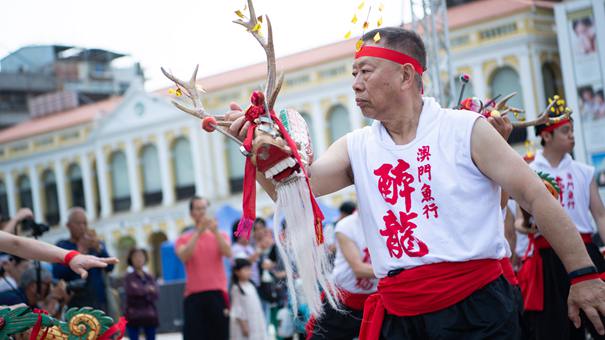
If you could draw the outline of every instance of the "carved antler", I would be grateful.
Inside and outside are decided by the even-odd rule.
[[[189,81],[187,82],[176,77],[162,67],[161,70],[166,77],[175,83],[179,92],[190,100],[194,108],[189,108],[174,100],[172,102],[178,109],[191,115],[203,121],[206,130],[208,128],[218,131],[232,140],[241,146],[242,144],[239,140],[226,131],[221,128],[230,126],[230,122],[225,121],[225,115],[211,115],[206,112],[201,99],[200,93],[206,93],[203,89],[198,86],[196,82],[199,65],[197,65]]]
[[[172,102],[177,108],[198,118],[203,119],[208,115],[205,110],[202,103],[199,92],[205,93],[205,91],[197,86],[196,82],[199,65],[196,65],[195,69],[188,83],[174,76],[162,67],[161,68],[162,73],[169,79],[174,82],[177,87],[177,91],[179,91],[188,98],[189,98],[192,103],[194,109],[191,109],[173,100]]]
[[[277,78],[277,71],[275,54],[274,49],[271,23],[268,15],[265,15],[267,23],[267,41],[261,34],[260,29],[260,25],[262,22],[262,16],[257,17],[254,8],[252,0],[247,0],[250,17],[248,21],[245,21],[241,19],[235,20],[233,22],[243,26],[249,31],[265,50],[267,62],[267,81],[265,89],[265,97],[267,101],[268,110],[267,115],[272,111],[283,81],[283,72]]]
[[[536,119],[529,121],[524,121],[514,122],[513,125],[515,127],[524,127],[535,126],[545,124],[555,124],[561,121],[561,120],[569,118],[572,112],[571,110],[567,109],[562,116],[556,117],[553,118],[549,117],[549,112],[554,105],[558,102],[554,99],[546,108]]]

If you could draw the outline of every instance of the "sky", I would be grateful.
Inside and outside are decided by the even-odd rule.
[[[173,1],[107,0],[103,1],[75,0],[18,0],[4,3],[0,9],[0,58],[23,46],[31,44],[60,44],[91,48],[101,48],[130,55],[142,64],[147,78],[146,89],[153,90],[171,85],[160,72],[160,65],[169,68],[178,78],[188,78],[196,64],[200,64],[199,76],[210,75],[264,61],[265,57],[263,50],[253,37],[242,27],[231,22],[237,18],[235,10],[244,10],[245,0],[181,0]],[[376,27],[379,4],[383,4],[383,26],[396,25],[402,22],[408,0],[310,0],[303,1],[283,0],[254,0],[257,15],[268,14],[272,22],[276,55],[283,56],[343,40],[346,33],[351,30],[352,36],[361,35],[362,29],[361,24],[368,15],[368,9],[371,4],[370,29]],[[355,25],[350,22],[355,13],[360,21]],[[365,2],[363,10],[357,10],[361,2]]]

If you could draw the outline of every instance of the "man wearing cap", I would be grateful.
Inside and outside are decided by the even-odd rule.
[[[538,151],[534,161],[529,165],[532,169],[548,174],[553,177],[560,190],[559,202],[580,234],[594,265],[580,270],[579,274],[596,276],[605,271],[605,261],[597,246],[592,241],[592,237],[596,232],[605,237],[605,208],[599,194],[594,175],[595,171],[594,167],[575,161],[570,155],[575,145],[573,126],[573,120],[560,116],[561,112],[550,112],[551,118],[560,118],[559,122],[553,124],[536,126],[536,135],[540,137],[543,150]],[[538,232],[533,243],[533,260],[539,258],[540,267],[529,278],[523,277],[524,281],[532,281],[530,287],[537,287],[537,290],[524,289],[526,314],[531,328],[537,339],[584,339],[585,327],[575,328],[567,316],[569,311],[574,314],[575,310],[568,311],[567,298],[567,294],[576,281],[577,270],[569,273],[549,243]],[[586,325],[593,338],[601,338],[589,324]],[[591,216],[595,220],[598,230],[592,225]],[[542,270],[541,277],[538,270]],[[542,226],[538,223],[540,230]],[[523,220],[522,216],[518,219]]]
[[[546,191],[543,184],[515,151],[509,147],[492,126],[476,113],[441,108],[433,98],[422,97],[422,74],[425,69],[426,52],[422,40],[416,33],[397,27],[387,27],[366,33],[353,65],[353,89],[364,116],[375,120],[372,126],[353,131],[335,142],[308,170],[314,194],[325,195],[354,184],[358,195],[358,208],[375,275],[380,279],[377,292],[366,301],[360,339],[434,339],[438,338],[515,339],[520,337],[519,323],[511,296],[511,287],[502,276],[499,260],[505,256],[506,249],[500,205],[500,187],[507,192],[537,219],[544,235],[553,246],[569,273],[594,266],[574,226],[561,207]],[[592,278],[573,285],[569,293],[570,318],[579,326],[578,310],[583,310],[601,333],[605,333],[598,310],[605,311],[605,282]],[[232,120],[231,133],[244,136],[244,119],[235,104],[227,118]],[[258,180],[272,197],[276,197],[272,183],[258,176]]]

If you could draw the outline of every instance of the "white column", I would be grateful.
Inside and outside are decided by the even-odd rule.
[[[317,152],[317,157],[323,153],[326,149],[326,128],[324,115],[321,109],[319,102],[312,102],[311,113],[312,117],[312,121],[314,128],[315,134],[313,142],[315,145],[315,149]]]
[[[166,206],[172,205],[174,202],[174,187],[170,173],[170,166],[171,162],[169,157],[167,144],[163,132],[158,135],[158,154],[160,166],[160,172],[161,176],[162,188],[163,205]]]
[[[132,141],[128,141],[126,144],[126,150],[125,150],[127,162],[128,174],[130,191],[131,205],[131,211],[140,211],[142,207],[142,203],[141,194],[138,175],[137,172],[137,166],[138,162]]]
[[[543,76],[542,70],[542,66],[540,62],[539,53],[535,48],[531,48],[531,63],[533,66],[534,74],[533,79],[535,80],[536,90],[537,91],[536,96],[538,100],[537,107],[538,110],[543,110],[546,106],[546,101]],[[536,111],[537,113],[542,111]]]
[[[208,165],[204,170],[202,166],[202,157],[207,157],[207,148],[202,147],[200,139],[204,140],[204,145],[208,145],[208,137],[206,133],[201,136],[197,127],[189,129],[189,137],[191,149],[191,153],[194,170],[195,194],[202,196],[208,195],[207,189],[209,188],[210,173],[204,173],[204,171],[211,167],[212,162],[204,161],[203,163]]]
[[[32,197],[33,205],[32,209],[34,210],[35,220],[39,222],[44,220],[43,215],[41,203],[39,178],[34,165],[33,164],[29,166],[29,176],[30,180]]]
[[[16,203],[15,186],[14,179],[12,175],[12,169],[7,169],[6,173],[5,174],[5,183],[7,192],[8,202],[8,210],[9,216],[14,216],[16,213]]]
[[[473,86],[474,92],[476,97],[483,100],[487,98],[487,86],[486,81],[483,74],[481,63],[472,65],[471,82]]]
[[[523,102],[527,120],[531,120],[537,117],[536,113],[537,109],[534,91],[532,83],[532,77],[530,61],[530,56],[527,49],[518,55],[519,59],[519,68],[520,79],[523,96]],[[528,131],[528,135],[531,135],[530,131]]]
[[[57,159],[55,159],[54,164],[54,168],[57,188],[60,222],[63,226],[67,221],[67,200],[65,188],[65,176],[61,162]]]
[[[85,208],[87,215],[90,220],[95,220],[96,216],[95,201],[94,203],[95,198],[93,194],[93,190],[94,186],[92,181],[97,180],[92,177],[91,165],[88,158],[86,154],[82,154],[80,157],[80,166],[82,174],[82,178],[84,191]]]
[[[112,211],[111,199],[108,190],[107,166],[105,157],[101,148],[100,147],[95,151],[96,157],[97,173],[99,188],[99,193],[101,201],[101,217],[109,217]]]

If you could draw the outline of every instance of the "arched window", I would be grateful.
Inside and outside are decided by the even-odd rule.
[[[67,173],[70,199],[70,203],[72,207],[80,207],[85,208],[85,203],[84,188],[81,170],[78,164],[71,164],[68,168]]]
[[[546,103],[545,101],[544,105],[548,105],[548,98],[552,98],[554,95],[558,95],[562,96],[561,85],[559,77],[557,77],[557,67],[554,63],[547,62],[542,65],[541,71],[542,69],[543,82],[544,92]]]
[[[171,154],[172,162],[172,168],[175,179],[175,192],[177,200],[190,199],[195,193],[195,187],[194,172],[191,148],[189,140],[181,136],[180,138],[176,139],[172,146]]]
[[[21,175],[17,180],[17,185],[19,196],[19,204],[18,208],[23,208],[27,207],[28,208],[33,209],[33,201],[31,189],[31,184],[28,175]]]
[[[316,142],[317,144],[316,136],[313,124],[313,121],[312,116],[305,112],[300,112],[301,115],[305,121],[307,125],[312,146],[314,153],[316,153]]]
[[[125,155],[122,151],[115,151],[110,158],[111,185],[112,193],[112,201],[113,211],[117,212],[129,210],[131,205],[130,190],[127,163]]]
[[[8,204],[8,197],[6,187],[4,183],[4,181],[0,181],[0,217],[4,218],[9,217]]]
[[[57,185],[54,172],[51,170],[45,170],[42,175],[42,179],[44,204],[44,217],[46,222],[50,225],[58,225],[60,217],[59,214],[59,205],[58,198]]]
[[[239,149],[239,146],[230,140],[224,139],[227,155],[227,162],[229,179],[230,189],[230,193],[237,193],[242,192],[243,186],[243,181],[245,166],[245,159]]]
[[[154,145],[149,144],[144,146],[143,147],[140,154],[140,169],[143,181],[143,201],[145,206],[151,206],[160,204],[162,201],[162,184],[160,171],[160,167],[157,149]]]
[[[148,265],[152,272],[155,277],[162,277],[162,264],[161,247],[162,243],[168,240],[167,236],[163,232],[159,231],[153,233],[149,236],[148,243],[151,249],[150,253],[150,257]]]
[[[518,92],[515,96],[508,101],[508,104],[514,107],[523,109],[523,98],[522,89],[519,76],[517,72],[511,67],[505,66],[497,69],[493,72],[490,83],[490,92],[492,98],[499,95],[503,97],[513,92]],[[527,139],[527,128],[520,128],[518,129],[514,129],[508,141],[511,144],[521,143]],[[508,117],[512,120],[516,119],[512,114]]]
[[[330,144],[346,134],[351,131],[351,127],[349,119],[349,115],[348,111],[344,106],[340,105],[336,105],[331,108],[329,112],[328,116],[329,138]]]

